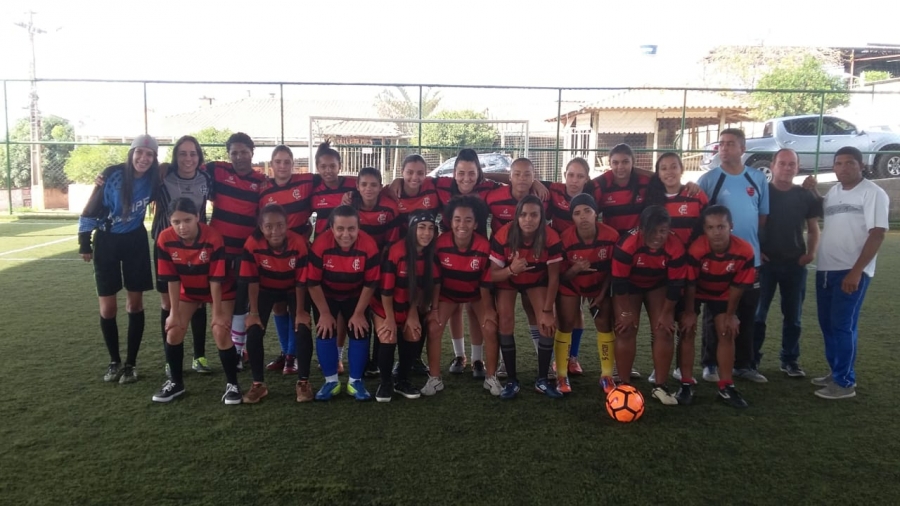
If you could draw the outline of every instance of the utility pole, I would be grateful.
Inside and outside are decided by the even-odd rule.
[[[32,208],[39,211],[44,209],[44,202],[41,145],[36,143],[40,142],[42,128],[40,111],[38,105],[38,98],[36,76],[36,62],[34,38],[35,34],[46,34],[46,31],[35,26],[33,19],[35,12],[27,11],[27,22],[18,22],[14,24],[27,30],[31,49],[30,76],[31,81],[30,100],[30,139],[32,143],[30,147],[31,173],[31,190]]]

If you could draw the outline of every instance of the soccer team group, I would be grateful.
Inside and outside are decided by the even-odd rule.
[[[772,181],[742,163],[745,141],[742,130],[726,129],[719,138],[720,165],[694,183],[682,184],[683,162],[675,152],[660,155],[653,172],[634,167],[635,155],[628,145],[618,144],[609,153],[610,170],[591,180],[589,163],[577,157],[565,166],[564,182],[539,181],[528,158],[515,159],[508,174],[484,174],[474,149],[460,150],[452,177],[428,177],[426,160],[415,154],[402,160],[402,178],[383,186],[380,169],[364,168],[355,176],[342,176],[341,155],[326,142],[316,150],[315,173],[294,173],[294,156],[286,145],[273,149],[270,178],[252,168],[254,142],[244,133],[233,134],[226,144],[230,162],[205,162],[197,139],[185,135],[173,146],[171,163],[159,164],[157,140],[145,135],[134,140],[125,163],[104,170],[79,222],[80,255],[93,264],[100,307],[100,328],[111,358],[104,382],[137,382],[136,362],[145,326],[143,292],[156,288],[160,295],[160,327],[165,346],[167,380],[151,400],[168,403],[184,393],[184,340],[189,328],[193,337],[193,371],[212,373],[206,355],[207,304],[212,307],[211,330],[227,381],[224,404],[257,403],[268,394],[266,371],[296,376],[296,402],[327,401],[341,392],[345,344],[348,358],[347,393],[362,402],[371,398],[363,378],[380,378],[374,397],[384,403],[397,394],[410,399],[443,391],[441,341],[448,325],[454,353],[449,373],[471,372],[493,396],[512,400],[518,393],[516,314],[526,314],[538,364],[535,391],[556,399],[572,392],[569,376],[583,374],[578,358],[584,328],[596,333],[601,370],[599,388],[606,392],[642,376],[633,368],[641,310],[649,316],[652,352],[651,397],[666,405],[691,405],[694,395],[695,334],[700,333],[702,379],[717,384],[719,400],[738,409],[747,406],[733,379],[767,382],[760,370],[768,307],[779,289],[783,314],[781,370],[793,378],[806,376],[799,364],[800,319],[809,264],[816,261],[816,302],[830,373],[813,380],[818,397],[835,400],[854,396],[859,310],[875,268],[876,255],[888,225],[888,194],[863,176],[863,154],[844,147],[833,157],[838,183],[822,198],[812,177],[797,186],[798,154],[786,149],[774,155]],[[126,289],[127,353],[123,362],[119,349],[116,294]],[[282,350],[266,365],[263,342],[271,316]],[[152,254],[143,220],[151,203],[155,205]],[[324,380],[316,392],[312,384],[311,365],[314,351]],[[253,383],[242,391],[237,375],[249,363]],[[467,315],[471,352],[467,358],[463,314]],[[421,388],[412,384],[413,372],[428,376]],[[676,390],[667,386],[670,374],[680,384]],[[824,217],[825,230],[820,239],[819,219]]]

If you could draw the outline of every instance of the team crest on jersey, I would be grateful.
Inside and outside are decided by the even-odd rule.
[[[688,208],[687,204],[682,204],[678,209],[678,213],[683,216],[688,214]]]
[[[755,190],[752,186],[748,186],[746,190],[748,195],[748,196],[753,197],[755,194]]]
[[[253,192],[254,191],[258,190],[258,185],[257,183],[254,183],[250,184],[250,188]]]
[[[292,197],[296,200],[298,200],[302,198],[302,197],[301,193],[299,189],[294,189],[292,192]]]
[[[702,264],[701,268],[703,272],[709,272],[709,261],[704,261]]]
[[[296,258],[292,257],[289,260],[288,264],[291,269],[294,269],[296,265]]]
[[[382,225],[386,223],[386,213],[383,212],[378,215],[377,222]]]
[[[662,259],[661,263],[662,267],[665,267],[666,265],[666,260],[664,259]]]
[[[602,260],[608,259],[607,258],[608,254],[606,249],[601,249],[598,253],[599,258]]]
[[[476,271],[480,268],[480,262],[478,258],[474,259],[470,262],[470,266],[471,270]]]
[[[208,254],[207,250],[203,249],[205,250],[201,250],[199,256],[199,260],[204,263],[208,262],[209,258],[209,254]]]
[[[430,197],[424,197],[422,201],[422,205],[427,208],[430,207]]]
[[[361,267],[361,263],[359,258],[355,258],[352,263],[352,267],[354,271],[359,271]]]
[[[732,260],[726,267],[726,272],[730,272],[728,273],[734,272],[735,266],[735,264]]]

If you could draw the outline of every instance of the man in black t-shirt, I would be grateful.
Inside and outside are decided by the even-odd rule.
[[[814,259],[820,232],[817,220],[823,216],[822,201],[810,191],[792,183],[798,172],[798,154],[790,149],[782,149],[776,153],[772,165],[773,177],[769,186],[770,210],[769,217],[760,235],[760,246],[762,263],[759,270],[760,298],[755,318],[754,359],[757,367],[762,357],[761,349],[766,336],[766,319],[776,288],[780,288],[782,314],[784,319],[782,329],[781,370],[791,377],[804,377],[805,373],[799,365],[799,340],[801,332],[801,312],[805,294],[807,278],[807,267]],[[804,223],[807,230],[808,244],[803,240]]]

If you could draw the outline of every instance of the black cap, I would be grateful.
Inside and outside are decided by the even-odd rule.
[[[597,213],[597,205],[595,199],[590,195],[586,193],[582,193],[573,197],[569,205],[570,213],[575,210],[576,207],[580,205],[586,205],[593,209]]]

